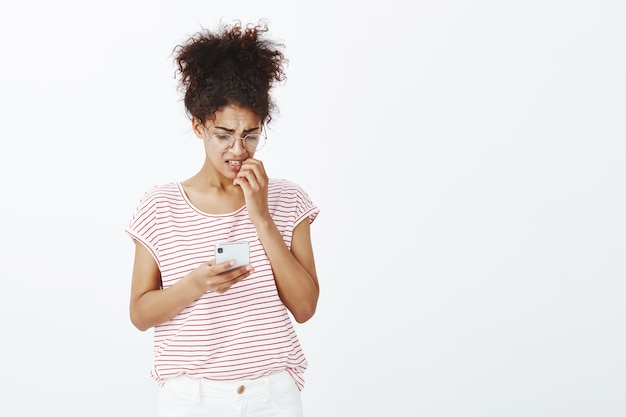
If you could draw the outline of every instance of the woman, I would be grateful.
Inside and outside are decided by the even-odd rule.
[[[136,241],[130,304],[130,320],[140,331],[154,327],[154,364],[151,373],[160,386],[159,416],[223,415],[272,416],[302,416],[300,392],[304,384],[303,375],[307,365],[290,317],[303,324],[315,313],[319,289],[310,234],[310,224],[319,212],[304,190],[289,181],[268,179],[263,163],[255,156],[265,142],[265,124],[270,121],[274,106],[269,93],[274,84],[285,79],[283,46],[265,38],[266,25],[243,27],[237,22],[212,32],[204,29],[174,49],[186,109],[194,133],[204,143],[205,161],[199,172],[187,180],[156,186],[144,194],[126,232]],[[225,241],[250,243],[250,264],[232,269],[234,262],[215,263],[214,244]]]

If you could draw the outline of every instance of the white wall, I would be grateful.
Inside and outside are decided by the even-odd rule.
[[[625,416],[626,191],[626,9],[624,2],[600,0],[461,1],[309,2],[108,1],[99,3],[71,1],[4,2],[0,9],[0,101],[0,175],[2,182],[0,229],[0,315],[4,319],[0,347],[0,416],[154,416],[157,390],[148,373],[152,358],[151,333],[132,328],[127,313],[133,246],[123,231],[140,196],[153,184],[187,178],[200,168],[202,149],[192,135],[177,92],[170,51],[189,34],[223,21],[268,19],[273,36],[287,44],[288,80],[275,91],[280,111],[262,156],[272,177],[287,177],[303,185],[322,211],[312,230],[322,291],[317,316],[297,328],[310,362],[304,394],[306,416]]]

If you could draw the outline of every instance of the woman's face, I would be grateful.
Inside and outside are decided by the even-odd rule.
[[[261,119],[249,109],[235,105],[228,105],[217,111],[213,120],[206,121],[204,125],[196,118],[191,119],[195,134],[204,141],[206,156],[206,162],[211,164],[218,173],[227,178],[234,179],[239,171],[244,160],[254,156],[254,136],[249,136],[246,140],[246,147],[242,138],[251,135],[260,134],[262,130]],[[227,135],[231,135],[235,139],[231,142]]]

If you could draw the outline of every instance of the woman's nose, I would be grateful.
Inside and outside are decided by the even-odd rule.
[[[232,146],[230,150],[231,153],[236,154],[242,154],[246,152],[246,150],[243,144],[243,138],[235,138]]]

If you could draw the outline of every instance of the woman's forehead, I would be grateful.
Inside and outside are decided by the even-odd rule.
[[[248,108],[235,105],[228,105],[215,112],[215,116],[212,122],[213,125],[235,130],[238,129],[246,130],[259,126],[261,122],[261,118],[251,110]]]

